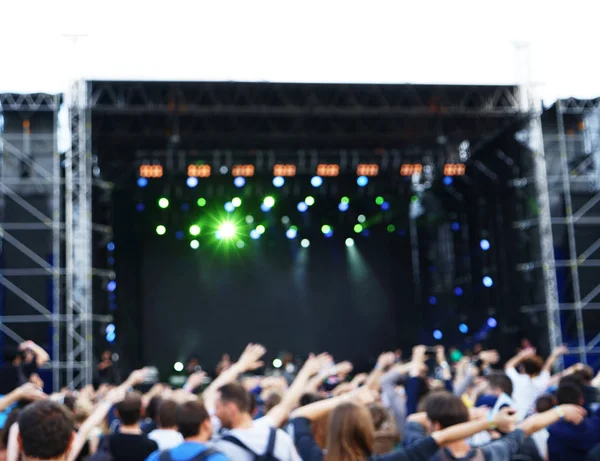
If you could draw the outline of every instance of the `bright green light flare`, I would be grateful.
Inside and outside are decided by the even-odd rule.
[[[344,204],[348,204],[350,203],[350,199],[347,197],[342,197],[340,202]]]
[[[360,224],[356,224],[354,227],[355,234],[356,233],[361,233],[363,230],[363,226]]]
[[[256,228],[256,230],[260,235],[264,234],[266,230],[265,226],[261,225],[258,225]]]
[[[160,197],[158,201],[158,206],[163,209],[164,209],[168,208],[169,204],[169,200],[167,198],[163,197]]]
[[[307,196],[304,201],[307,206],[310,206],[314,205],[315,201],[315,199],[311,196]]]
[[[192,225],[189,229],[189,233],[193,236],[195,236],[199,235],[201,230],[200,226],[196,225]]]
[[[331,227],[328,225],[323,225],[321,229],[321,230],[323,234],[327,234],[331,231]]]
[[[378,196],[375,201],[377,205],[382,205],[384,202],[384,198],[380,196]]]
[[[163,225],[158,225],[156,228],[156,233],[159,235],[164,235],[166,232],[166,227]]]
[[[234,197],[231,202],[233,205],[233,206],[237,208],[237,207],[241,206],[242,202],[242,200],[238,197]]]
[[[270,208],[274,206],[275,204],[275,200],[272,196],[268,196],[264,198],[263,202],[265,206]]]
[[[204,207],[207,203],[206,199],[202,198],[199,198],[197,201],[197,205],[200,207]]]
[[[236,225],[228,221],[225,222],[221,223],[218,227],[218,231],[222,238],[225,239],[230,239],[234,237],[237,233],[237,230]]]

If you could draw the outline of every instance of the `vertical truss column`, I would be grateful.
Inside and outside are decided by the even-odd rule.
[[[61,264],[61,220],[62,216],[61,209],[63,201],[62,190],[61,165],[61,157],[58,146],[58,108],[60,105],[60,96],[56,96],[56,103],[57,109],[54,115],[54,126],[53,133],[55,138],[53,143],[52,174],[52,247],[53,259],[52,264],[54,269],[52,277],[53,297],[53,319],[52,330],[53,334],[52,343],[52,375],[53,385],[52,389],[56,391],[60,390],[61,378],[61,323],[60,319],[62,312],[61,306],[62,302],[62,282],[61,277],[62,273]]]
[[[91,122],[87,105],[88,83],[80,79],[72,85],[69,97],[69,117],[71,133],[71,147],[66,156],[65,190],[66,300],[66,339],[67,365],[67,385],[71,388],[75,388],[92,382],[92,257],[91,252],[92,230],[91,207],[92,194],[91,136]]]

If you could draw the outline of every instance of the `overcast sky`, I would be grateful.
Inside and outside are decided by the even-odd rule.
[[[575,1],[507,0],[496,2],[484,0],[397,1],[375,0],[309,0],[297,1],[275,0],[167,0],[107,0],[95,2],[80,0],[0,0],[0,92],[56,92],[64,89],[69,78],[78,75],[96,79],[278,81],[319,82],[456,83],[515,83],[523,80],[528,71],[515,49],[515,43],[529,43],[529,74],[546,101],[567,96],[600,97],[600,67],[598,63],[600,0]],[[76,44],[64,35],[84,35]]]

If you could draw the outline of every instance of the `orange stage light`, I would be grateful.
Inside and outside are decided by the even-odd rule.
[[[339,165],[335,164],[319,164],[317,167],[317,175],[323,177],[334,177],[339,175]]]
[[[161,178],[163,175],[163,166],[154,164],[156,165],[141,165],[139,169],[139,176],[143,178]]]
[[[190,177],[205,178],[211,176],[211,169],[210,165],[203,164],[201,165],[195,165],[193,164],[188,166],[187,171],[188,176]]]

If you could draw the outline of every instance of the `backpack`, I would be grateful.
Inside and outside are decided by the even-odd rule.
[[[468,460],[471,461],[485,461],[485,457],[483,452],[482,452],[480,448],[476,448],[475,453],[473,457]],[[439,457],[440,461],[452,461],[453,459],[448,453],[446,449],[442,448],[439,452]]]
[[[205,449],[194,457],[186,461],[204,461],[208,459],[212,455],[218,453],[218,452],[211,449]],[[165,450],[160,453],[159,461],[173,461],[171,456],[169,450]]]
[[[264,454],[259,455],[249,448],[242,442],[238,439],[232,435],[227,435],[223,436],[221,440],[229,442],[243,449],[253,455],[255,461],[279,461],[274,455],[274,451],[276,439],[276,433],[277,429],[271,428],[270,430],[267,448]]]
[[[106,434],[102,439],[96,453],[95,453],[87,458],[87,461],[113,461],[114,459],[110,447],[110,436]]]

